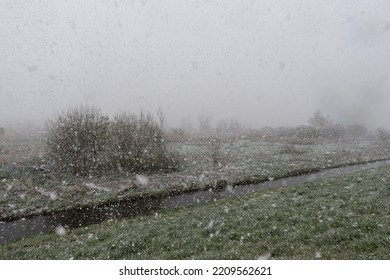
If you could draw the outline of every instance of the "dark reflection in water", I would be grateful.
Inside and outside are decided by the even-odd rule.
[[[132,217],[142,214],[152,213],[160,209],[176,208],[203,204],[223,198],[239,196],[250,194],[265,189],[275,187],[285,187],[312,181],[329,178],[378,167],[389,165],[390,161],[380,161],[371,163],[331,169],[311,174],[285,178],[286,179],[275,180],[253,185],[230,187],[218,192],[210,191],[202,191],[163,198],[145,198],[133,201],[126,201],[113,203],[109,205],[63,211],[49,215],[39,216],[17,220],[9,222],[0,222],[0,243],[3,243],[39,234],[54,232],[55,228],[60,225],[70,229],[81,227],[102,222],[102,221],[127,217]]]
[[[149,213],[157,210],[161,208],[161,199],[144,198],[139,200],[119,202],[108,205],[68,210],[54,213],[49,215],[39,216],[29,218],[25,218],[9,222],[0,222],[0,243],[2,243],[38,234],[42,234],[54,231],[56,227],[61,226],[71,229],[98,223],[111,219],[117,219],[125,217],[133,217],[137,215]]]

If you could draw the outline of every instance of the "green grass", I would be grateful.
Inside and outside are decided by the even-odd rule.
[[[319,181],[286,188],[273,188],[249,196],[222,200],[202,206],[169,210],[134,218],[105,222],[98,225],[68,231],[66,237],[60,237],[54,234],[34,237],[11,243],[0,245],[0,258],[5,259],[189,259],[255,259],[268,254],[275,259],[390,259],[390,168],[386,167],[339,177],[324,181]]]
[[[41,173],[32,167],[41,165],[44,160],[39,158],[42,148],[37,139],[27,146],[29,139],[27,135],[20,144],[15,140],[7,142],[7,153],[0,154],[0,220],[6,220],[77,207],[86,207],[118,200],[129,199],[142,195],[163,195],[199,189],[207,189],[218,183],[237,185],[266,181],[270,178],[280,178],[302,173],[385,158],[387,153],[381,147],[369,142],[351,143],[326,143],[307,145],[296,145],[295,149],[300,152],[288,153],[282,150],[282,143],[269,143],[260,141],[242,140],[225,140],[219,152],[219,164],[214,166],[209,145],[206,141],[194,139],[184,143],[176,143],[176,148],[181,150],[184,165],[182,169],[168,173],[161,173],[146,174],[150,180],[147,187],[138,185],[133,174],[121,173],[89,178],[81,178],[57,173],[53,171],[48,173]],[[92,183],[110,191],[92,189],[87,186]]]

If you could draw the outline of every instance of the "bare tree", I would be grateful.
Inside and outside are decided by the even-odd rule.
[[[317,110],[309,120],[308,123],[317,128],[325,128],[330,126],[333,125],[333,122],[328,118],[323,115],[321,111]]]
[[[165,130],[166,122],[166,116],[161,107],[159,107],[156,112],[160,128],[163,130]]]
[[[203,112],[201,113],[203,114],[198,115],[199,129],[202,132],[210,132],[211,128],[211,116]]]
[[[218,125],[215,133],[216,134],[211,137],[210,142],[211,157],[212,161],[214,167],[216,167],[220,164],[221,158],[222,139],[221,132],[222,134],[221,129],[223,129],[219,126]]]

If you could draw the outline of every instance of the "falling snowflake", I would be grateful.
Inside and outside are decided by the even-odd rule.
[[[212,228],[214,224],[214,220],[211,220],[208,225],[207,228]]]
[[[144,187],[148,186],[149,182],[149,180],[146,176],[142,175],[136,175],[136,179],[137,183]]]
[[[261,255],[256,259],[259,260],[269,260],[271,257],[271,253],[267,253],[262,255]]]
[[[60,225],[55,228],[55,232],[58,236],[62,237],[66,235],[67,233],[66,229],[61,225]]]

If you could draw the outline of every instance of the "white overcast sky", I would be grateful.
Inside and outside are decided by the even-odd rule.
[[[218,1],[153,0],[133,1],[110,0],[4,1],[0,2],[0,120],[38,119],[50,117],[68,107],[80,104],[96,105],[109,114],[117,110],[154,111],[160,107],[166,112],[169,121],[177,126],[183,118],[195,119],[201,113],[211,114],[214,121],[222,119],[236,119],[246,125],[254,127],[304,124],[317,108],[339,121],[388,126],[390,98],[390,1],[361,0],[241,1],[232,0]]]

